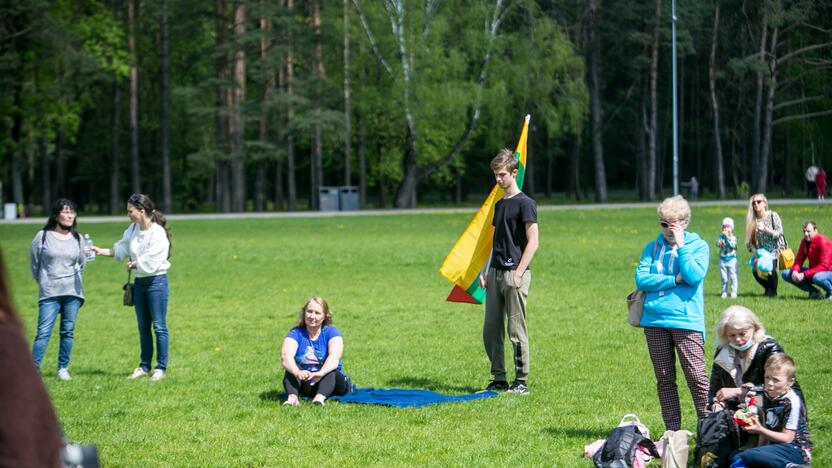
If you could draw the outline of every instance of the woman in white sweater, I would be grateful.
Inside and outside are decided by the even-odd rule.
[[[170,267],[169,259],[171,243],[164,215],[156,209],[152,200],[144,194],[134,194],[127,200],[127,214],[132,224],[125,230],[121,240],[117,241],[111,249],[92,247],[98,255],[113,256],[118,260],[128,259],[127,269],[134,272],[136,277],[133,292],[133,300],[138,324],[140,347],[140,365],[128,377],[134,379],[150,375],[151,381],[159,381],[166,376],[168,361],[169,335],[166,322],[168,295],[167,271]],[[151,375],[151,362],[153,355],[153,337],[151,331],[151,325],[156,338],[157,364]]]

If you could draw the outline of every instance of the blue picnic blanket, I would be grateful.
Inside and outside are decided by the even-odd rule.
[[[434,392],[425,390],[357,388],[354,392],[339,396],[331,396],[329,400],[335,400],[344,403],[372,404],[390,406],[401,408],[414,407],[420,407],[434,404],[475,400],[497,396],[498,392],[484,391],[471,394],[454,396],[444,395]]]

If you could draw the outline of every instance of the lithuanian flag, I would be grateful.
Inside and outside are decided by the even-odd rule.
[[[446,301],[461,302],[476,304],[483,304],[485,297],[485,289],[479,286],[479,274],[484,264],[488,261],[491,252],[494,230],[492,222],[496,202],[503,197],[504,191],[496,184],[481,207],[446,257],[440,269],[440,273],[454,285]],[[526,167],[528,125],[530,120],[530,115],[526,115],[525,120],[515,152],[515,156],[519,161],[518,174],[516,180],[518,187],[522,189]]]

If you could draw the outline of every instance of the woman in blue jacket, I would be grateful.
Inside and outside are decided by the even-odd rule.
[[[709,382],[706,372],[704,352],[705,329],[703,299],[703,282],[709,265],[709,248],[707,243],[694,233],[686,231],[691,215],[689,204],[683,197],[678,195],[664,200],[658,209],[659,223],[663,232],[644,248],[636,273],[636,286],[646,294],[641,325],[644,329],[648,349],[656,377],[658,395],[664,422],[667,430],[681,430],[681,410],[676,381],[675,355],[678,355],[699,418],[706,416]]]

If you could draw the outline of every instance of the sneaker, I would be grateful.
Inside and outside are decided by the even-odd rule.
[[[155,382],[164,379],[166,375],[166,371],[161,369],[155,369],[152,373],[150,380]]]
[[[733,299],[736,299],[738,297],[737,294],[738,293],[733,293],[729,296]]]
[[[505,391],[509,389],[509,386],[507,382],[503,380],[492,380],[485,389],[487,391],[493,391],[497,392],[501,391]]]
[[[130,374],[128,378],[131,379],[135,379],[148,375],[148,371],[144,370],[142,367],[138,367]]]
[[[529,394],[529,390],[525,383],[520,381],[516,381],[508,388],[507,393],[512,394]]]
[[[283,404],[283,406],[298,406],[301,404],[297,395],[291,394],[293,395],[288,395],[286,400]]]
[[[809,298],[812,299],[821,299],[824,297],[822,293],[820,291],[814,290],[809,293]]]
[[[313,404],[319,406],[324,406],[325,404],[325,397],[322,397],[324,396],[317,394],[313,399]]]
[[[57,378],[63,381],[70,381],[71,377],[69,373],[67,368],[62,368],[57,371]]]
[[[722,299],[726,299],[728,296],[726,292],[722,292],[721,297]]]

